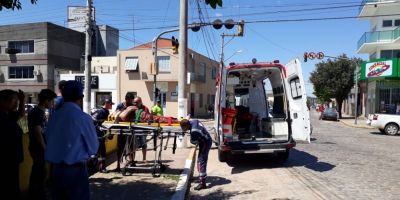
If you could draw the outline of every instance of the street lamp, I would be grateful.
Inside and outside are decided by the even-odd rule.
[[[231,56],[224,60],[224,62],[225,62],[234,56],[239,53],[242,53],[242,50],[238,50],[231,55]]]

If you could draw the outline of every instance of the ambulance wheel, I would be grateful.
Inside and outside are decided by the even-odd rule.
[[[227,162],[230,155],[230,153],[225,151],[223,151],[219,149],[218,150],[218,158],[220,162]]]
[[[283,162],[287,161],[288,157],[289,159],[290,149],[286,149],[286,150],[285,152],[281,152],[277,153],[277,157],[279,161]]]

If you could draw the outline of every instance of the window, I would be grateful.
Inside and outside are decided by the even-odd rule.
[[[394,26],[400,26],[400,19],[396,19],[394,23]]]
[[[34,42],[33,40],[29,40],[27,41],[9,41],[8,44],[8,48],[17,49],[21,50],[20,54],[21,53],[34,53]]]
[[[95,107],[98,108],[102,107],[103,103],[105,99],[112,99],[112,93],[110,92],[96,92]]]
[[[380,58],[390,59],[393,58],[397,58],[397,56],[400,56],[400,49],[395,49],[397,50],[381,50],[381,53]]]
[[[292,96],[294,99],[299,98],[302,96],[301,91],[300,81],[299,78],[296,78],[290,81],[290,87]]]
[[[137,71],[138,69],[138,57],[126,57],[125,64],[125,71]]]
[[[171,71],[170,66],[170,57],[168,56],[158,56],[157,58],[158,64],[158,68],[159,72],[169,72]]]
[[[383,20],[383,25],[381,26],[386,27],[391,27],[392,25],[392,20]]]
[[[212,70],[211,75],[213,80],[214,79],[215,81],[217,74],[217,68],[214,66],[212,66]]]
[[[198,75],[205,78],[206,76],[206,69],[207,67],[205,63],[200,63],[200,68],[198,72]]]
[[[380,58],[386,58],[387,59],[392,58],[392,50],[382,50],[381,53]]]
[[[16,67],[9,67],[9,79],[33,79],[34,77],[33,70],[34,72],[34,67],[32,66],[18,66]]]
[[[202,108],[203,106],[203,94],[200,94],[199,97],[199,107]]]
[[[191,59],[191,72],[194,73],[195,71],[195,60],[193,59]]]

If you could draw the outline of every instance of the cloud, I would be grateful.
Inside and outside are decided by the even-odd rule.
[[[218,17],[222,17],[224,15],[221,13],[216,13],[215,16]]]

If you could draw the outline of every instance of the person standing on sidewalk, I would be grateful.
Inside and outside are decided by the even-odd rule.
[[[19,166],[23,159],[23,146],[22,139],[23,131],[17,122],[20,118],[24,116],[24,105],[25,97],[24,93],[20,90],[18,92],[8,89],[0,90],[0,121],[1,135],[2,137],[0,145],[0,150],[3,154],[2,159],[4,163],[2,166],[1,179],[3,183],[1,187],[0,192],[4,197],[8,197],[12,199],[20,199],[20,190],[19,183],[20,185]]]
[[[206,183],[206,179],[207,173],[206,174],[207,167],[208,155],[211,148],[212,143],[212,139],[210,134],[199,120],[193,120],[189,121],[188,119],[185,119],[181,120],[180,125],[183,131],[190,131],[190,140],[192,144],[197,145],[199,146],[199,150],[197,162],[197,167],[199,175],[199,185],[198,185],[193,189],[197,190],[207,189]]]
[[[95,111],[92,115],[93,120],[95,125],[99,142],[98,159],[99,163],[98,166],[98,170],[102,173],[107,173],[105,159],[106,161],[106,149],[105,140],[106,140],[104,131],[99,129],[100,128],[105,120],[106,121],[109,115],[109,110],[113,107],[111,106],[115,104],[110,100],[112,99],[105,98],[103,102],[103,106]]]
[[[96,131],[91,116],[82,111],[83,99],[83,87],[81,83],[76,81],[67,81],[62,91],[62,95],[64,99],[64,103],[53,115],[49,120],[46,132],[47,140],[47,147],[45,151],[45,159],[52,164],[51,182],[52,196],[54,200],[63,199],[71,199],[78,200],[83,199],[87,200],[90,199],[89,184],[87,167],[86,163],[90,156],[97,154],[99,144]]]
[[[319,119],[320,121],[322,119],[323,113],[325,109],[323,104],[322,103],[319,107],[320,116]]]
[[[164,116],[163,111],[163,109],[161,105],[161,100],[157,100],[156,106],[155,104],[151,109],[152,114],[156,116]]]
[[[119,116],[121,113],[122,112],[128,108],[128,107],[133,106],[133,101],[135,97],[134,93],[130,92],[127,92],[125,96],[125,101],[118,104],[115,111],[112,115],[115,115],[115,123],[119,123],[120,122],[120,118]],[[120,167],[124,149],[126,143],[127,137],[128,136],[124,135],[120,132],[117,139],[117,166],[114,171],[118,172],[122,171]],[[133,154],[129,152],[128,156],[131,161],[133,161]]]
[[[44,154],[46,147],[46,140],[44,134],[47,123],[47,118],[45,114],[45,110],[48,109],[53,108],[54,104],[54,99],[56,95],[52,90],[48,89],[44,89],[40,91],[39,96],[39,102],[38,106],[34,107],[28,114],[29,143],[29,151],[33,161],[31,173],[29,181],[29,195],[30,199],[46,199],[45,187],[46,187],[45,179],[46,175],[46,167],[45,163]]]

